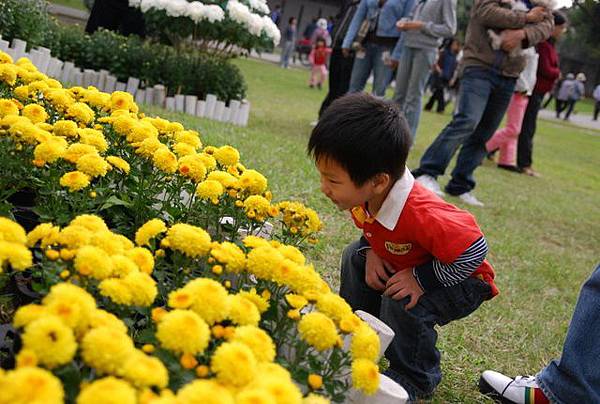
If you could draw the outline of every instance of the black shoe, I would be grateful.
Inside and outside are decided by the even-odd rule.
[[[491,161],[493,161],[496,153],[498,152],[498,149],[496,149],[487,153],[486,158]]]
[[[521,173],[522,171],[519,167],[511,165],[497,164],[497,168],[517,173]]]

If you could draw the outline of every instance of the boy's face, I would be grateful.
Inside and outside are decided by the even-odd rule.
[[[375,190],[371,181],[367,181],[361,186],[356,186],[349,176],[348,172],[335,161],[333,159],[324,157],[316,161],[316,165],[320,174],[321,186],[321,191],[341,210],[346,210],[360,205],[372,199],[375,194]]]

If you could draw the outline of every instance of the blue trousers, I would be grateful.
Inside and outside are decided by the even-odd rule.
[[[384,63],[384,53],[393,51],[391,47],[367,42],[364,46],[364,52],[357,52],[354,61],[348,93],[362,92],[372,71],[374,78],[373,87],[373,95],[381,98],[385,95],[385,91],[390,81],[392,73],[391,69]]]

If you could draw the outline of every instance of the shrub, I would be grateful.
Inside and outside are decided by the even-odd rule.
[[[41,43],[48,31],[51,21],[47,13],[45,1],[35,0],[0,0],[0,34],[6,39],[10,40],[14,38],[19,38],[35,44]]]

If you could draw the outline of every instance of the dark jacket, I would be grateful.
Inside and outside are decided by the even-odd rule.
[[[552,90],[553,87],[560,74],[558,54],[557,53],[553,39],[550,39],[537,45],[536,49],[539,55],[539,59],[537,73],[537,79],[534,92],[540,94],[544,94]]]

